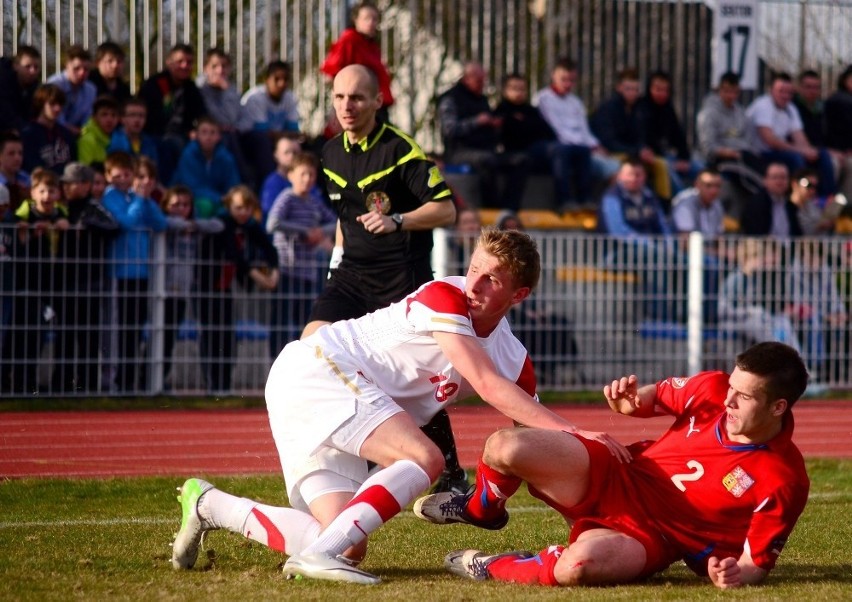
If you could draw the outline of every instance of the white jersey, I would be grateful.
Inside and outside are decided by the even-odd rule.
[[[431,333],[436,331],[476,337],[467,308],[463,277],[455,276],[427,283],[401,301],[357,319],[338,322],[321,329],[303,342],[321,349],[325,356],[334,361],[340,354],[354,359],[362,375],[409,413],[419,425],[424,425],[445,406],[475,393],[470,385],[461,377],[443,354]],[[478,339],[501,375],[518,384],[531,395],[535,395],[535,382],[527,351],[512,333],[505,317],[488,337]]]
[[[470,384],[464,380],[443,353],[431,333],[446,332],[475,337],[464,291],[464,278],[455,276],[427,283],[401,301],[357,319],[337,322],[323,327],[307,338],[288,344],[273,364],[267,383],[266,398],[274,431],[280,427],[283,434],[275,440],[286,440],[287,453],[310,454],[335,430],[355,415],[357,402],[378,405],[392,403],[408,413],[418,425],[426,425],[441,408],[475,393]],[[499,372],[535,398],[535,375],[526,350],[514,335],[505,317],[489,336],[477,338]]]

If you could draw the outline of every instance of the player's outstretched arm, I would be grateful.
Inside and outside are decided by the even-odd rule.
[[[708,562],[708,575],[712,583],[717,587],[725,589],[760,583],[768,575],[768,571],[755,565],[748,553],[744,552],[739,560],[732,557],[721,559],[712,556]]]
[[[530,427],[566,431],[590,439],[596,440],[606,445],[612,454],[623,462],[630,462],[631,456],[624,446],[606,433],[595,433],[581,430],[540,404],[514,383],[504,377],[499,373],[488,355],[474,338],[445,332],[434,332],[433,336],[445,355],[460,374],[465,378],[484,401],[517,423]]]
[[[605,386],[603,390],[606,401],[613,411],[627,415],[634,415],[640,417],[653,416],[656,397],[656,385],[647,385],[640,388],[638,384],[638,379],[636,375],[629,375],[613,380],[611,384]]]

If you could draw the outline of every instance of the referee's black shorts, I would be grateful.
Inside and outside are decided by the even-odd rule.
[[[433,279],[433,274],[429,261],[422,261],[417,264],[373,271],[366,271],[347,267],[345,261],[338,269],[332,270],[330,278],[314,304],[308,322],[319,320],[329,322],[357,318],[400,300],[423,284]]]

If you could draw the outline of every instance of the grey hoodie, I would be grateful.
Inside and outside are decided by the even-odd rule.
[[[742,105],[736,102],[731,108],[725,107],[717,93],[711,93],[705,99],[697,116],[697,136],[699,144],[699,150],[705,162],[712,162],[717,148],[731,148],[742,151],[756,152],[753,129]]]
[[[208,114],[221,125],[229,129],[236,128],[240,115],[240,94],[232,85],[224,90],[208,85],[204,74],[202,73],[197,77],[196,82],[205,104]]]

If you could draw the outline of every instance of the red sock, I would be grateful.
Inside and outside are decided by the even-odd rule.
[[[558,585],[554,574],[555,566],[564,549],[564,546],[550,546],[532,558],[524,559],[513,558],[509,556],[495,560],[488,567],[488,572],[491,577],[496,580],[524,584],[536,584],[554,586]]]
[[[480,459],[477,467],[475,490],[467,505],[466,511],[472,518],[484,520],[488,520],[499,517],[503,512],[507,499],[517,491],[522,482],[520,478],[505,475],[488,466]]]

